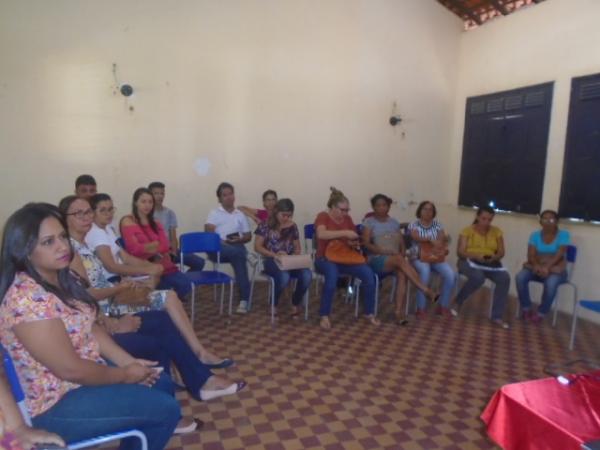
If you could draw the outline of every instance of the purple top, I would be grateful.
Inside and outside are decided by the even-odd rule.
[[[261,222],[256,229],[255,234],[264,238],[264,247],[268,250],[274,253],[284,252],[289,255],[294,254],[294,242],[299,239],[299,232],[296,224],[278,231],[269,228],[267,222]]]
[[[262,223],[267,221],[269,216],[268,211],[264,209],[257,209],[256,216],[259,220]]]

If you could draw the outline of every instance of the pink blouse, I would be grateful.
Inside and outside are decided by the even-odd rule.
[[[11,356],[26,396],[26,404],[30,415],[34,417],[44,412],[53,406],[69,391],[80,386],[57,378],[50,370],[35,359],[20,342],[13,331],[13,327],[19,324],[36,321],[58,319],[62,321],[75,351],[80,358],[104,363],[100,355],[99,345],[92,333],[92,326],[95,321],[95,311],[84,303],[80,303],[80,309],[74,309],[69,307],[53,294],[47,291],[23,271],[16,275],[11,286],[8,290],[0,307],[0,341]]]

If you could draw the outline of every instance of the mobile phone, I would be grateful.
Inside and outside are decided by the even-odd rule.
[[[231,233],[226,236],[227,239],[230,240],[238,239],[240,236],[241,235],[237,232],[233,233]]]
[[[153,367],[153,368],[156,372],[160,374],[160,373],[164,371],[164,367],[160,366],[155,366],[157,367]]]

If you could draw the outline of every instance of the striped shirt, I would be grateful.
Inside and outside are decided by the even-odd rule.
[[[416,230],[418,235],[420,239],[436,240],[442,235],[443,231],[443,227],[441,223],[434,218],[432,222],[427,228],[418,220],[411,223],[408,228],[411,233]],[[413,245],[417,245],[416,243]]]

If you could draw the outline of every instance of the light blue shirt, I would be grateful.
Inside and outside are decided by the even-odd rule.
[[[548,244],[543,241],[542,236],[541,229],[533,232],[530,236],[528,244],[534,246],[538,253],[549,254],[556,254],[559,250],[561,246],[565,246],[570,244],[570,235],[568,231],[564,230],[559,230],[557,235],[554,240],[554,241]]]

